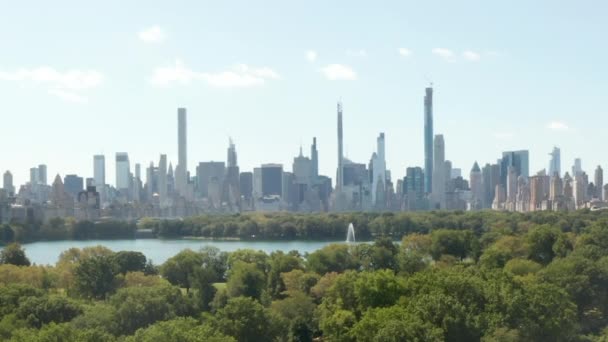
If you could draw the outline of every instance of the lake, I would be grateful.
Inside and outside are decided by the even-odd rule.
[[[27,256],[31,262],[41,265],[47,264],[54,265],[63,251],[73,247],[80,248],[102,245],[114,251],[137,251],[142,253],[155,264],[160,265],[168,259],[181,251],[188,248],[197,251],[202,247],[209,246],[218,247],[221,251],[230,252],[240,249],[251,249],[264,251],[269,254],[274,251],[285,251],[298,250],[301,254],[313,252],[331,243],[344,243],[340,241],[309,241],[305,240],[293,241],[256,241],[222,240],[178,239],[131,239],[129,240],[81,240],[44,241],[22,244]]]

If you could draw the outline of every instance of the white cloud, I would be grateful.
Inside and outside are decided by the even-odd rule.
[[[467,50],[463,52],[462,55],[464,59],[472,62],[476,62],[480,60],[481,59],[481,55],[479,53],[469,50]]]
[[[357,78],[356,72],[348,66],[339,64],[331,64],[321,69],[322,72],[328,80],[356,80]]]
[[[45,66],[31,69],[23,68],[10,72],[0,71],[0,80],[18,82],[24,84],[28,83],[41,84],[46,84],[53,88],[58,88],[74,90],[79,90],[97,87],[103,82],[103,76],[100,72],[93,70],[77,70],[75,69],[62,72],[50,67]]]
[[[453,62],[454,61],[455,53],[451,50],[444,48],[434,48],[433,50],[432,48],[432,53],[446,60],[447,61]]]
[[[315,62],[317,59],[318,55],[316,51],[312,50],[308,50],[307,52],[306,50],[306,59],[310,62]]]
[[[547,123],[547,128],[554,131],[565,131],[569,130],[569,126],[565,123],[561,121],[553,121],[548,124]]]
[[[87,103],[88,99],[87,98],[76,93],[59,89],[51,89],[47,92],[50,94],[58,97],[65,101],[69,102],[82,103]]]
[[[166,37],[165,33],[158,25],[142,30],[138,33],[138,37],[143,41],[147,43],[159,43],[163,42]]]
[[[403,57],[407,57],[411,56],[412,53],[411,50],[410,50],[406,48],[399,48],[398,51],[399,55]]]
[[[0,71],[0,81],[14,82],[22,86],[39,86],[47,88],[48,94],[58,97],[68,102],[87,103],[87,98],[80,93],[86,90],[95,88],[103,83],[104,77],[99,71],[93,70],[83,70],[73,69],[62,72],[47,66],[33,68],[21,68],[14,71]]]
[[[198,81],[203,82],[213,87],[226,88],[243,88],[263,85],[269,80],[275,80],[280,79],[280,75],[269,67],[254,68],[244,64],[238,64],[231,68],[230,70],[212,73],[194,71],[183,64],[181,61],[177,60],[174,65],[156,68],[149,82],[156,86],[169,86],[176,83],[181,84],[189,84]]]
[[[359,49],[361,50],[347,50],[346,52],[348,56],[355,57],[363,57],[361,58],[367,57],[367,51],[363,49]]]

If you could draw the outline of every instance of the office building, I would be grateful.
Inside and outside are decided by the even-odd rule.
[[[433,130],[433,87],[427,87],[424,99],[424,151],[425,159],[424,170],[425,180],[424,184],[426,193],[431,193],[433,188],[432,186],[433,182],[433,165],[434,161],[433,152],[434,147],[433,144],[434,135]]]
[[[186,108],[178,108],[178,163],[175,170],[175,185],[177,193],[182,196],[186,196],[189,181],[187,176],[188,172],[187,157],[187,113]]]
[[[315,183],[319,175],[319,163],[318,156],[317,141],[316,137],[313,137],[313,142],[311,146],[311,152],[312,172]]]
[[[13,176],[11,172],[7,170],[3,175],[3,189],[10,195],[14,195],[15,193],[15,189],[13,181]]]
[[[474,210],[482,209],[485,200],[484,196],[483,179],[482,172],[477,162],[475,162],[471,170],[469,180],[472,197],[471,202],[471,209]]]
[[[47,166],[44,164],[40,164],[37,169],[38,171],[38,180],[39,184],[46,185],[48,184],[47,179]]]
[[[441,209],[445,208],[445,186],[446,184],[444,167],[445,165],[445,144],[443,134],[435,135],[434,141],[433,160],[434,158],[433,169],[434,174],[432,178],[432,191],[433,209]]]
[[[526,150],[520,150],[518,151],[511,151],[503,152],[501,162],[501,184],[507,184],[508,170],[509,166],[513,167],[517,177],[522,176],[526,179],[529,177],[529,152]]]
[[[65,191],[76,199],[78,195],[84,188],[84,179],[74,174],[70,174],[72,175],[66,175],[63,182]]]
[[[93,177],[98,191],[103,188],[106,184],[105,161],[105,156],[103,155],[94,155],[94,167],[93,172],[94,176]]]
[[[337,175],[336,188],[339,192],[341,190],[344,184],[343,179],[343,120],[343,116],[342,103],[338,101],[337,110],[337,118],[338,122],[337,125],[338,147],[338,164]]]
[[[261,174],[262,196],[283,196],[283,166],[280,164],[263,164],[261,168]]]
[[[594,198],[601,200],[603,200],[603,188],[604,184],[603,179],[603,170],[600,165],[598,165],[595,171],[594,178],[595,194]]]
[[[211,194],[210,193],[209,189],[210,184],[216,184],[219,186],[223,185],[226,172],[225,162],[219,162],[211,161],[209,162],[200,162],[196,170],[197,190],[198,196],[201,198],[209,198]],[[215,194],[216,198],[219,195]]]
[[[130,163],[128,153],[122,152],[118,152],[116,155],[116,189],[123,193],[123,196],[127,194],[130,187],[130,179],[131,175],[130,170]]]
[[[582,162],[580,158],[575,158],[574,163],[574,164],[572,167],[572,177],[576,177],[578,175],[582,174],[583,170],[582,169]]]
[[[549,166],[549,176],[552,176],[551,177],[555,174],[559,175],[561,178],[561,152],[559,148],[558,147],[554,147],[552,151],[549,155],[551,156]]]

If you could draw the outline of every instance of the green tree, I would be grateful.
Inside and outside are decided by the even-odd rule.
[[[379,341],[395,342],[404,341],[443,341],[444,334],[442,329],[424,321],[414,313],[407,310],[399,305],[385,308],[378,308],[367,311],[360,321],[357,322],[349,333],[350,336],[358,341],[366,342]]]
[[[111,256],[98,256],[85,259],[77,265],[74,271],[74,288],[77,294],[85,298],[102,299],[114,292],[117,286],[117,282],[115,277],[117,273],[117,267]]]
[[[331,244],[308,255],[307,262],[309,269],[321,275],[331,272],[336,272],[340,273],[348,270],[357,269],[359,265],[355,257],[350,253],[348,244]]]
[[[287,289],[281,277],[281,273],[289,272],[293,270],[302,268],[302,261],[298,256],[291,254],[286,254],[280,251],[271,253],[268,264],[269,264],[268,279],[268,289],[272,297],[276,298]]]
[[[171,319],[181,316],[186,316],[192,312],[191,306],[182,295],[180,289],[172,286],[159,286],[155,287],[129,288],[121,289],[109,299],[110,304],[116,309],[115,320],[118,323],[120,334],[130,334],[141,328],[145,327],[158,321]]]
[[[19,244],[15,243],[11,243],[3,248],[0,252],[0,264],[10,264],[18,266],[30,266],[30,261],[27,257],[23,248]]]
[[[118,272],[122,274],[126,274],[128,272],[143,272],[146,268],[146,258],[144,254],[140,252],[125,251],[121,251],[116,253],[112,256],[113,260],[118,268]]]
[[[251,298],[242,297],[230,298],[225,307],[217,311],[215,315],[209,318],[211,325],[223,334],[234,337],[238,342],[271,341],[281,335],[281,319],[273,315],[258,302]]]
[[[439,260],[442,255],[450,255],[462,259],[468,256],[471,257],[475,257],[478,248],[478,244],[477,240],[471,231],[460,231],[454,230],[441,229],[435,230],[431,233],[432,244],[431,245],[431,254],[435,260]]]
[[[259,299],[261,296],[266,284],[266,279],[264,274],[255,264],[238,261],[232,267],[227,284],[227,288],[229,296],[234,297],[244,296]]]
[[[61,323],[70,321],[74,318],[82,313],[82,308],[75,302],[62,296],[52,295],[53,296],[30,297],[22,301],[16,311],[15,311],[17,318],[25,320],[31,327],[39,328],[43,325],[53,322],[57,323]]]
[[[168,341],[191,342],[229,342],[236,341],[234,338],[226,336],[214,330],[208,325],[202,325],[193,318],[178,318],[170,320],[156,323],[146,328],[139,329],[134,335],[126,338],[124,342],[153,342]]]
[[[203,259],[201,255],[189,249],[186,249],[166,261],[161,267],[160,272],[162,276],[168,280],[171,284],[179,286],[186,289],[187,293],[192,286],[194,271],[203,266]]]

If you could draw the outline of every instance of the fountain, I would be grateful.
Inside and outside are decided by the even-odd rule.
[[[348,227],[346,239],[347,244],[348,243],[354,243],[355,241],[355,234],[354,227],[352,223],[350,223]]]

